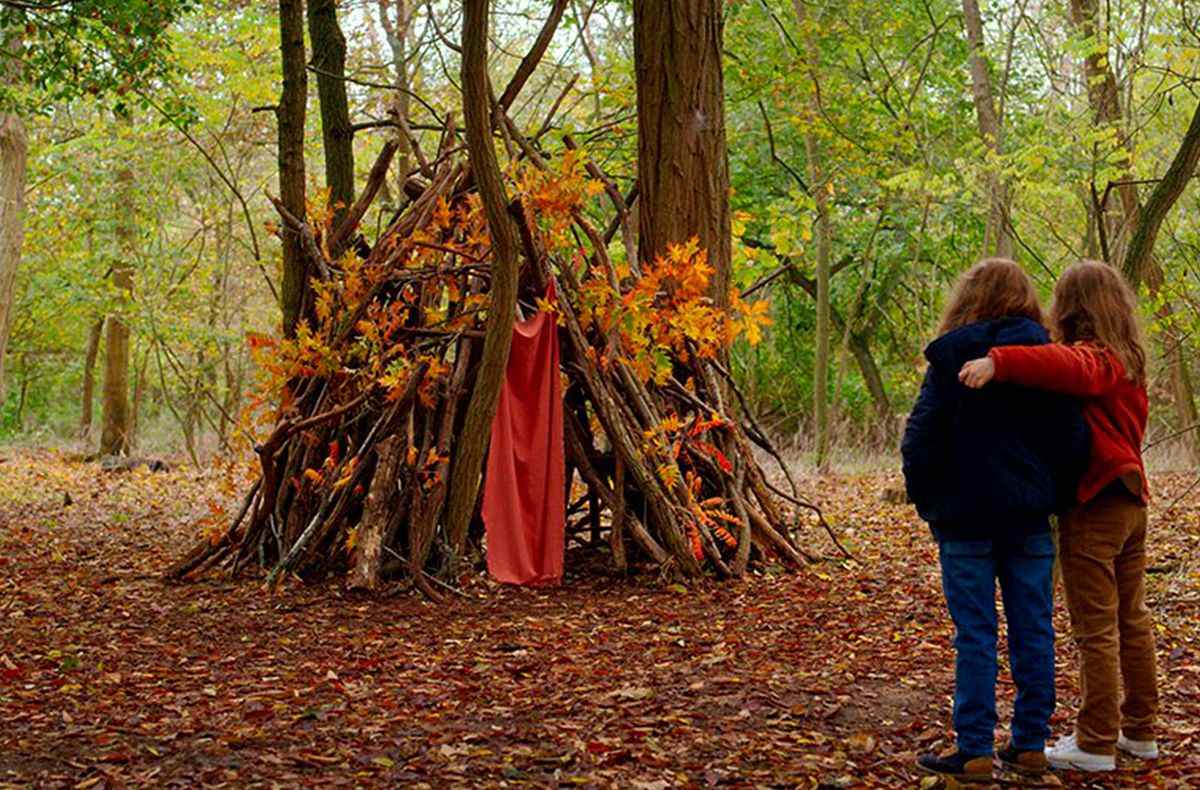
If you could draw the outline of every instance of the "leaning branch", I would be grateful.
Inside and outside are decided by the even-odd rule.
[[[1164,219],[1183,192],[1200,159],[1200,104],[1198,104],[1186,133],[1167,172],[1151,194],[1141,214],[1141,221],[1132,239],[1122,265],[1122,270],[1129,281],[1136,286],[1143,278],[1150,262],[1156,239]]]
[[[447,500],[446,529],[452,553],[461,557],[479,487],[483,460],[510,351],[518,285],[518,244],[516,231],[507,209],[507,200],[490,130],[492,118],[488,85],[487,60],[488,0],[464,0],[462,82],[465,133],[472,172],[480,196],[492,242],[493,262],[490,297],[482,354],[454,459]]]

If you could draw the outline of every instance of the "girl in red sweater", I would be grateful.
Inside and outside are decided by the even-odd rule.
[[[1074,637],[1080,649],[1082,701],[1074,733],[1045,750],[1048,759],[1055,767],[1094,771],[1114,770],[1116,749],[1150,760],[1159,755],[1154,732],[1158,706],[1153,623],[1145,602],[1146,531],[1149,491],[1140,450],[1147,420],[1148,404],[1145,382],[1145,356],[1135,319],[1135,295],[1116,269],[1098,261],[1081,261],[1068,268],[1057,283],[1051,323],[1058,342],[1049,345],[996,347],[985,357],[965,363],[958,378],[969,387],[980,388],[993,379],[1082,397],[1092,443],[1089,464],[1078,486],[1077,503],[1060,522],[1060,557],[1063,581]]]

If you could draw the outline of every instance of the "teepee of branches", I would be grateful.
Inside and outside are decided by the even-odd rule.
[[[568,136],[551,152],[538,135],[525,139],[499,103],[467,117],[467,160],[454,121],[447,120],[436,155],[430,158],[410,139],[419,168],[405,183],[405,204],[370,242],[358,230],[378,194],[398,145],[385,145],[359,198],[334,228],[331,211],[312,206],[301,218],[276,201],[284,232],[300,239],[312,278],[294,338],[250,338],[264,380],[256,401],[259,431],[257,475],[239,504],[167,572],[175,580],[260,567],[273,585],[286,578],[348,574],[352,587],[373,588],[384,578],[403,574],[430,597],[482,538],[478,457],[482,444],[476,404],[488,329],[510,331],[514,315],[501,317],[490,308],[511,298],[511,283],[524,310],[553,310],[560,325],[569,532],[586,527],[607,539],[615,570],[650,564],[677,576],[741,577],[753,561],[769,559],[796,568],[814,559],[797,538],[800,528],[821,525],[841,548],[817,507],[805,499],[765,432],[759,429],[724,361],[737,337],[756,343],[767,320],[765,303],[745,303],[735,291],[718,307],[708,292],[713,270],[696,242],[671,246],[653,261],[639,266],[629,237],[614,245],[617,231],[630,228],[629,201]],[[487,129],[498,126],[511,155],[503,180]],[[758,459],[774,461],[780,473],[771,476]],[[464,86],[471,53],[464,40]],[[543,299],[552,282],[557,299]]]
[[[282,219],[301,235],[321,277],[313,285],[312,319],[301,324],[295,339],[251,338],[266,380],[259,402],[276,405],[273,424],[256,447],[261,472],[226,525],[204,538],[168,572],[172,578],[191,578],[221,567],[235,573],[253,564],[262,567],[274,582],[287,573],[310,577],[348,571],[354,584],[371,588],[386,574],[404,573],[430,594],[429,578],[449,569],[465,544],[444,530],[447,486],[482,336],[490,283],[490,240],[470,169],[455,153],[452,128],[424,177],[409,180],[410,203],[378,237],[364,258],[353,250],[335,261],[324,252],[338,243],[338,234],[285,213]],[[571,524],[604,524],[615,568],[625,570],[634,557],[692,577],[707,569],[723,577],[742,575],[753,558],[774,558],[796,568],[811,559],[794,538],[801,524],[825,524],[817,508],[804,499],[765,433],[758,429],[720,353],[739,335],[757,340],[763,307],[734,298],[728,311],[717,310],[706,296],[709,268],[694,244],[672,247],[647,270],[609,256],[618,216],[602,231],[592,221],[604,183],[587,175],[598,170],[567,146],[553,165],[541,155],[519,166],[509,207],[521,241],[519,292],[526,308],[554,310],[561,325],[566,434]],[[779,486],[758,461],[772,457],[782,472]],[[351,211],[360,218],[378,187],[374,185]],[[396,148],[389,144],[374,169],[379,176]],[[551,305],[541,298],[552,278],[559,298]],[[476,516],[468,541],[481,533]]]

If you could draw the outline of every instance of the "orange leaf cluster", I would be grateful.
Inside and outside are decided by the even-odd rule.
[[[684,244],[672,245],[636,278],[629,289],[619,294],[614,292],[607,273],[594,266],[582,286],[585,304],[580,306],[580,315],[587,328],[593,326],[603,334],[618,333],[621,352],[637,375],[644,381],[665,382],[672,374],[672,359],[686,363],[692,355],[713,359],[742,335],[753,345],[761,339],[761,328],[770,323],[767,301],[747,303],[735,292],[731,293],[729,309],[714,304],[710,294],[710,281],[715,272],[695,237]]]

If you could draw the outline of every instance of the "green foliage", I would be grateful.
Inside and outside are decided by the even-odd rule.
[[[0,108],[15,108],[28,112],[49,112],[56,103],[87,97],[104,97],[120,115],[125,113],[134,97],[152,92],[162,93],[178,73],[178,64],[171,59],[169,28],[187,13],[199,7],[198,0],[66,0],[55,2],[0,1],[0,26],[6,40],[15,43],[15,51],[8,55],[16,60],[25,83],[23,90],[0,84]],[[174,95],[161,98],[178,115],[184,114],[187,106]]]

